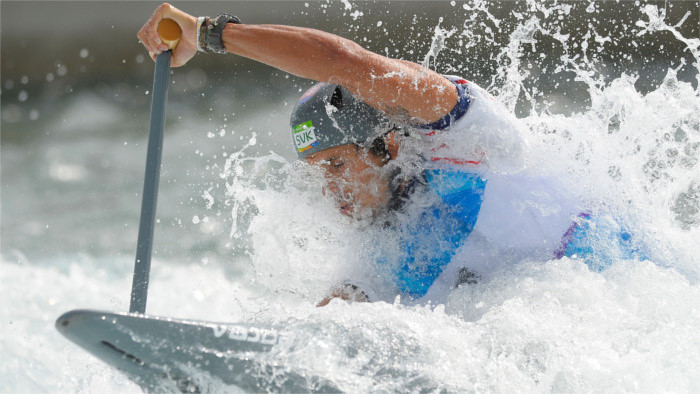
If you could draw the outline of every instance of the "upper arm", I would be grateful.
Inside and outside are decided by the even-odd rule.
[[[369,104],[395,118],[408,123],[423,124],[431,123],[440,119],[451,111],[458,102],[458,91],[453,83],[439,74],[418,64],[402,60],[388,58],[360,48],[340,54],[339,62],[345,66],[343,72],[338,75],[339,81],[332,81],[339,83]]]

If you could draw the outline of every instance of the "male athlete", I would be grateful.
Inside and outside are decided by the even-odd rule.
[[[182,66],[199,51],[244,56],[318,83],[302,95],[291,116],[291,135],[299,158],[322,169],[327,180],[323,193],[334,199],[341,214],[376,224],[378,240],[368,246],[366,253],[375,263],[372,273],[349,273],[348,281],[337,286],[319,305],[325,305],[333,298],[357,301],[393,300],[399,294],[408,302],[444,302],[449,290],[463,283],[472,283],[505,264],[525,258],[554,258],[595,253],[590,229],[593,225],[601,236],[615,240],[618,254],[606,258],[639,256],[626,231],[613,223],[593,222],[577,201],[563,193],[556,182],[523,174],[525,146],[517,121],[484,90],[462,78],[442,75],[420,65],[375,54],[342,37],[309,28],[274,25],[246,25],[234,16],[194,17],[168,4],[160,5],[137,35],[152,57],[168,49],[155,30],[162,18],[174,19],[182,29],[182,38],[173,52],[172,66]]]

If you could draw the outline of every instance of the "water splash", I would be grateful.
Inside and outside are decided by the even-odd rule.
[[[431,68],[431,69],[435,67],[436,60],[441,51],[445,48],[445,40],[453,35],[457,31],[456,29],[446,30],[441,28],[439,24],[443,22],[443,18],[441,16],[438,23],[435,27],[430,47],[423,60],[422,65],[424,67]]]
[[[692,305],[700,301],[697,239],[700,232],[697,165],[700,136],[698,85],[679,75],[686,66],[686,59],[673,59],[656,86],[640,88],[640,70],[615,67],[629,56],[610,55],[623,43],[636,46],[635,38],[669,32],[692,53],[697,82],[697,40],[683,37],[676,29],[689,21],[689,14],[672,26],[657,7],[646,5],[636,10],[642,19],[626,32],[613,32],[601,22],[605,6],[598,3],[546,5],[530,0],[506,16],[497,17],[490,4],[480,1],[464,5],[463,29],[452,27],[440,18],[422,63],[438,69],[465,70],[459,65],[443,63],[443,54],[459,52],[468,64],[470,55],[482,47],[492,48],[493,72],[486,85],[492,93],[520,116],[529,147],[526,172],[561,178],[566,187],[585,197],[590,207],[612,211],[629,221],[636,234],[653,246],[653,261],[619,261],[603,272],[592,272],[580,260],[525,261],[494,273],[491,279],[454,290],[445,306],[407,307],[400,304],[347,305],[339,301],[317,310],[311,307],[349,264],[363,264],[354,259],[363,244],[354,237],[359,227],[340,220],[316,193],[313,183],[320,181],[301,166],[288,166],[270,157],[259,158],[253,167],[264,171],[245,175],[242,188],[258,212],[251,216],[248,235],[255,251],[250,257],[254,281],[288,303],[254,314],[258,320],[285,324],[304,338],[314,338],[278,352],[274,357],[327,377],[346,390],[403,390],[419,387],[426,390],[565,390],[634,390],[640,387],[692,389],[697,376],[683,365],[697,362],[697,334],[676,327],[696,327],[700,317]],[[278,171],[272,179],[283,178],[280,189],[270,190],[269,184],[250,191],[256,179],[269,179],[269,171]],[[659,368],[675,378],[661,382],[647,377]],[[588,17],[583,29],[572,31],[569,20]],[[301,178],[309,182],[294,186],[291,180]],[[272,170],[271,161],[285,169]],[[685,350],[668,352],[669,346]]]

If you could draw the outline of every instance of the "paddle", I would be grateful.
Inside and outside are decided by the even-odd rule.
[[[135,264],[129,312],[145,314],[150,271],[150,265],[153,241],[155,218],[162,151],[165,114],[165,107],[169,82],[171,55],[181,35],[181,28],[172,19],[165,19],[160,22],[157,30],[161,38],[171,49],[158,55],[156,59],[150,117],[150,126],[144,184]]]

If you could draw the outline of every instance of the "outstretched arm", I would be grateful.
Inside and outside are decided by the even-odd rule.
[[[332,34],[309,28],[275,25],[227,24],[223,34],[223,41],[227,52],[253,59],[298,76],[318,81],[340,84],[371,105],[401,120],[417,123],[431,123],[443,117],[456,105],[458,98],[457,90],[451,82],[433,71],[414,63],[385,57],[366,50],[352,41]],[[174,19],[184,31],[181,40],[173,54],[173,66],[184,65],[196,52],[196,18],[168,4],[161,4],[138,33],[138,37],[149,52],[155,55],[168,49],[161,43],[156,30],[158,23],[165,18]]]
[[[256,60],[298,76],[324,82],[340,84],[374,107],[403,120],[424,123],[436,121],[449,112],[457,103],[457,91],[452,83],[433,71],[411,62],[387,58],[369,51],[350,40],[318,30],[300,27],[272,25],[249,25],[227,24],[223,37],[226,51]]]

